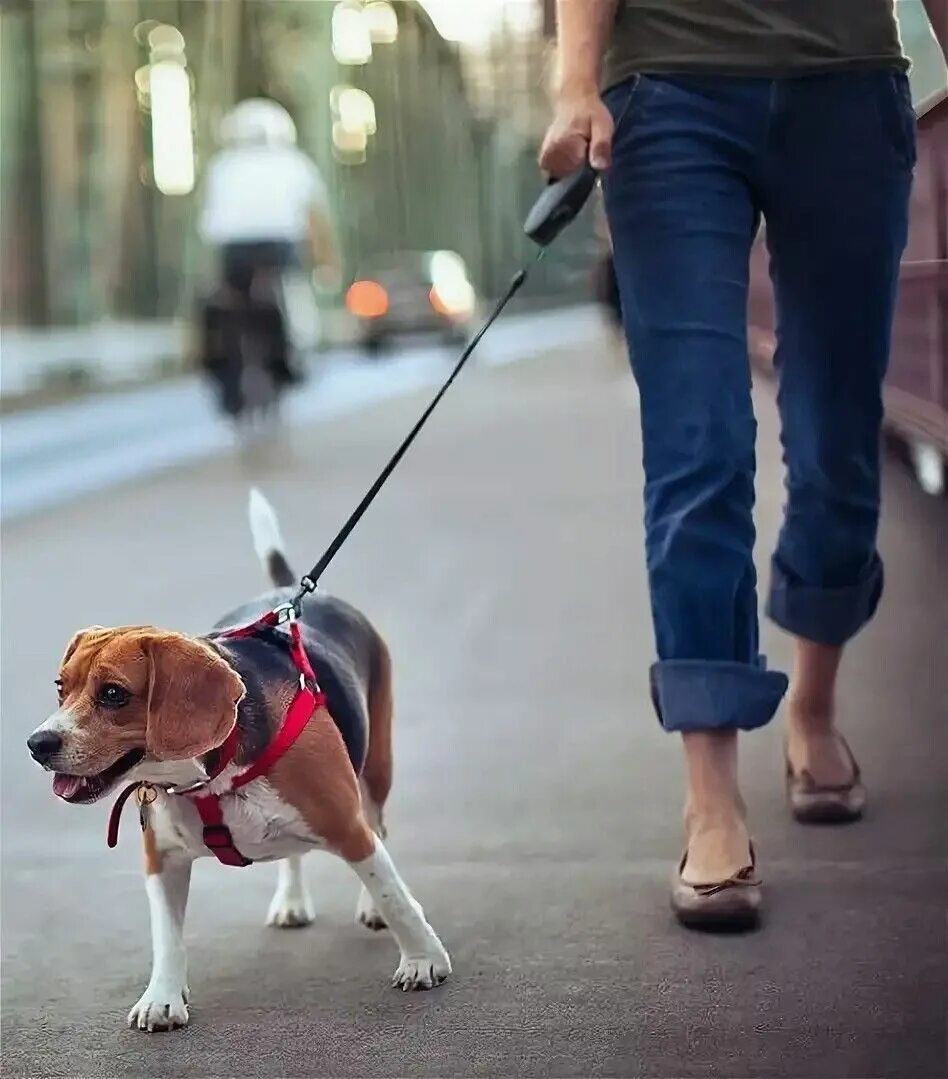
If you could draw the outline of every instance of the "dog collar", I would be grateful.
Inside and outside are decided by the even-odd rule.
[[[224,822],[221,799],[266,774],[291,747],[303,732],[316,710],[327,705],[325,694],[319,688],[314,671],[303,646],[299,625],[294,617],[285,618],[286,608],[278,608],[248,625],[219,632],[214,638],[223,640],[248,638],[275,627],[283,621],[288,621],[290,655],[299,675],[299,686],[275,737],[247,768],[231,777],[227,788],[219,793],[208,792],[207,788],[235,759],[238,746],[238,735],[236,725],[220,748],[216,762],[206,780],[184,788],[167,788],[166,794],[190,799],[197,810],[203,825],[202,837],[206,846],[222,864],[241,867],[253,864],[237,848],[230,830]],[[107,843],[111,849],[117,845],[121,814],[130,794],[150,784],[135,782],[123,789],[113,805],[108,822]]]

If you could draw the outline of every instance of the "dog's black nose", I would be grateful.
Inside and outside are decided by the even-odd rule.
[[[41,764],[47,763],[62,747],[62,739],[60,735],[52,731],[40,730],[31,735],[27,740],[27,746],[34,759]]]

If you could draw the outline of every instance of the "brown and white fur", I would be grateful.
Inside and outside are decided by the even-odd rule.
[[[279,726],[299,682],[283,640],[216,641],[141,626],[83,630],[69,643],[60,668],[60,708],[27,740],[32,754],[47,769],[56,772],[53,791],[71,803],[92,803],[134,780],[152,784],[157,792],[143,832],[146,889],[151,915],[153,963],[149,984],[127,1017],[131,1026],[148,1031],[171,1029],[188,1023],[188,989],[183,927],[193,859],[212,856],[202,841],[202,824],[191,800],[163,789],[206,778],[218,749],[236,723],[240,746],[235,762],[213,781],[210,790],[226,791],[230,777],[259,753]],[[370,929],[390,928],[401,954],[392,984],[406,990],[429,988],[445,980],[451,971],[449,956],[394,866],[384,846],[383,808],[391,785],[392,686],[389,653],[381,637],[360,613],[336,599],[314,595],[304,604],[301,626],[304,642],[330,706],[317,711],[298,740],[268,774],[222,799],[223,815],[239,851],[255,861],[279,861],[279,881],[266,920],[277,928],[305,925],[314,917],[301,870],[301,856],[311,850],[329,850],[346,860],[363,883],[355,916]],[[293,582],[275,515],[262,495],[252,492],[250,512],[254,544],[278,589],[229,614],[216,628],[245,624],[288,597]],[[234,876],[248,870],[221,868]]]

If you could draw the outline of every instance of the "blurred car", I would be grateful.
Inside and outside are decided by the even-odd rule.
[[[902,260],[898,298],[895,310],[889,371],[883,392],[886,428],[908,447],[920,485],[931,494],[942,494],[948,486],[948,64],[948,8],[942,0],[924,0],[924,5],[901,2],[896,5],[904,47],[913,64],[910,75],[918,126],[918,160],[911,200],[908,243]],[[774,309],[763,228],[752,254],[749,303],[749,341],[752,358],[767,369],[772,366],[776,343]]]
[[[464,343],[473,330],[478,308],[478,300],[463,259],[455,252],[442,250],[429,252],[403,252],[384,255],[367,260],[346,293],[346,308],[358,324],[363,345],[367,350],[378,351],[400,334],[436,333],[451,344]]]

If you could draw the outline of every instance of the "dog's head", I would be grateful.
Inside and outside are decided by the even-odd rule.
[[[70,803],[90,803],[102,797],[123,778],[161,778],[173,762],[187,762],[221,745],[236,723],[237,707],[246,690],[240,677],[207,642],[152,627],[89,628],[77,634],[67,647],[56,682],[60,708],[26,740],[33,758],[55,774],[53,792]]]

